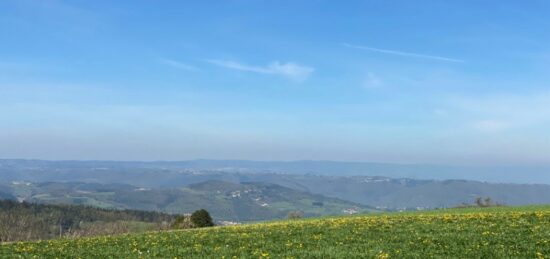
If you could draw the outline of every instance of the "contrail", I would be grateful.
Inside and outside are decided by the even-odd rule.
[[[342,45],[346,47],[365,50],[382,53],[396,55],[411,57],[419,58],[436,60],[443,61],[459,63],[464,63],[465,61],[463,60],[444,57],[438,56],[426,55],[422,54],[405,52],[392,50],[382,49],[365,46],[354,45],[350,44],[344,43]]]

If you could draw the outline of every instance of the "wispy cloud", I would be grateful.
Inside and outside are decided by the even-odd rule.
[[[358,49],[387,54],[403,56],[417,58],[428,59],[442,61],[460,63],[464,63],[465,61],[464,60],[445,57],[439,56],[428,55],[416,53],[399,51],[395,50],[382,49],[370,47],[368,46],[354,45],[346,43],[343,43],[342,46],[350,48]]]
[[[266,66],[254,66],[248,65],[233,61],[223,60],[205,60],[208,62],[215,65],[231,69],[262,74],[268,74],[281,76],[293,80],[298,81],[302,81],[306,79],[314,72],[314,68],[300,65],[290,62],[285,63],[281,63],[277,61],[271,63]]]
[[[189,71],[198,71],[198,68],[195,67],[175,60],[162,58],[161,60],[160,58],[160,63],[179,69]]]
[[[509,126],[504,122],[496,120],[490,119],[486,120],[484,120],[478,121],[473,124],[473,127],[478,130],[484,132],[492,133],[493,132],[497,132],[505,129]]]
[[[375,74],[370,72],[368,73],[367,73],[366,77],[363,83],[363,86],[368,89],[372,89],[381,87],[383,85],[383,81]]]
[[[541,92],[522,95],[515,94],[501,95],[494,95],[479,97],[460,97],[449,100],[449,107],[457,117],[458,120],[462,120],[472,128],[479,131],[486,132],[510,131],[527,129],[536,130],[544,130],[550,123],[550,92]]]

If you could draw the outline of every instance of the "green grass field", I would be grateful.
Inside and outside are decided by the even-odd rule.
[[[550,256],[550,207],[527,207],[511,208],[504,207],[484,209],[459,209],[412,213],[398,213],[271,222],[230,227],[217,227],[213,228],[104,237],[7,244],[0,246],[0,258],[7,258],[543,258]]]

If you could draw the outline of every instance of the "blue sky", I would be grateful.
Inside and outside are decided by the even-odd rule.
[[[448,164],[550,165],[550,23],[550,1],[348,1],[344,3],[332,1],[101,1],[3,0],[0,4],[0,158],[150,160],[178,160],[200,158],[272,160],[324,159],[331,160]]]

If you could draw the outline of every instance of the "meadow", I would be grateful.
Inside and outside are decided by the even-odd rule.
[[[279,221],[236,226],[198,229],[88,238],[51,240],[47,241],[14,243],[0,246],[0,258],[7,258],[550,258],[550,207],[511,207],[443,210],[426,212],[396,213]]]

